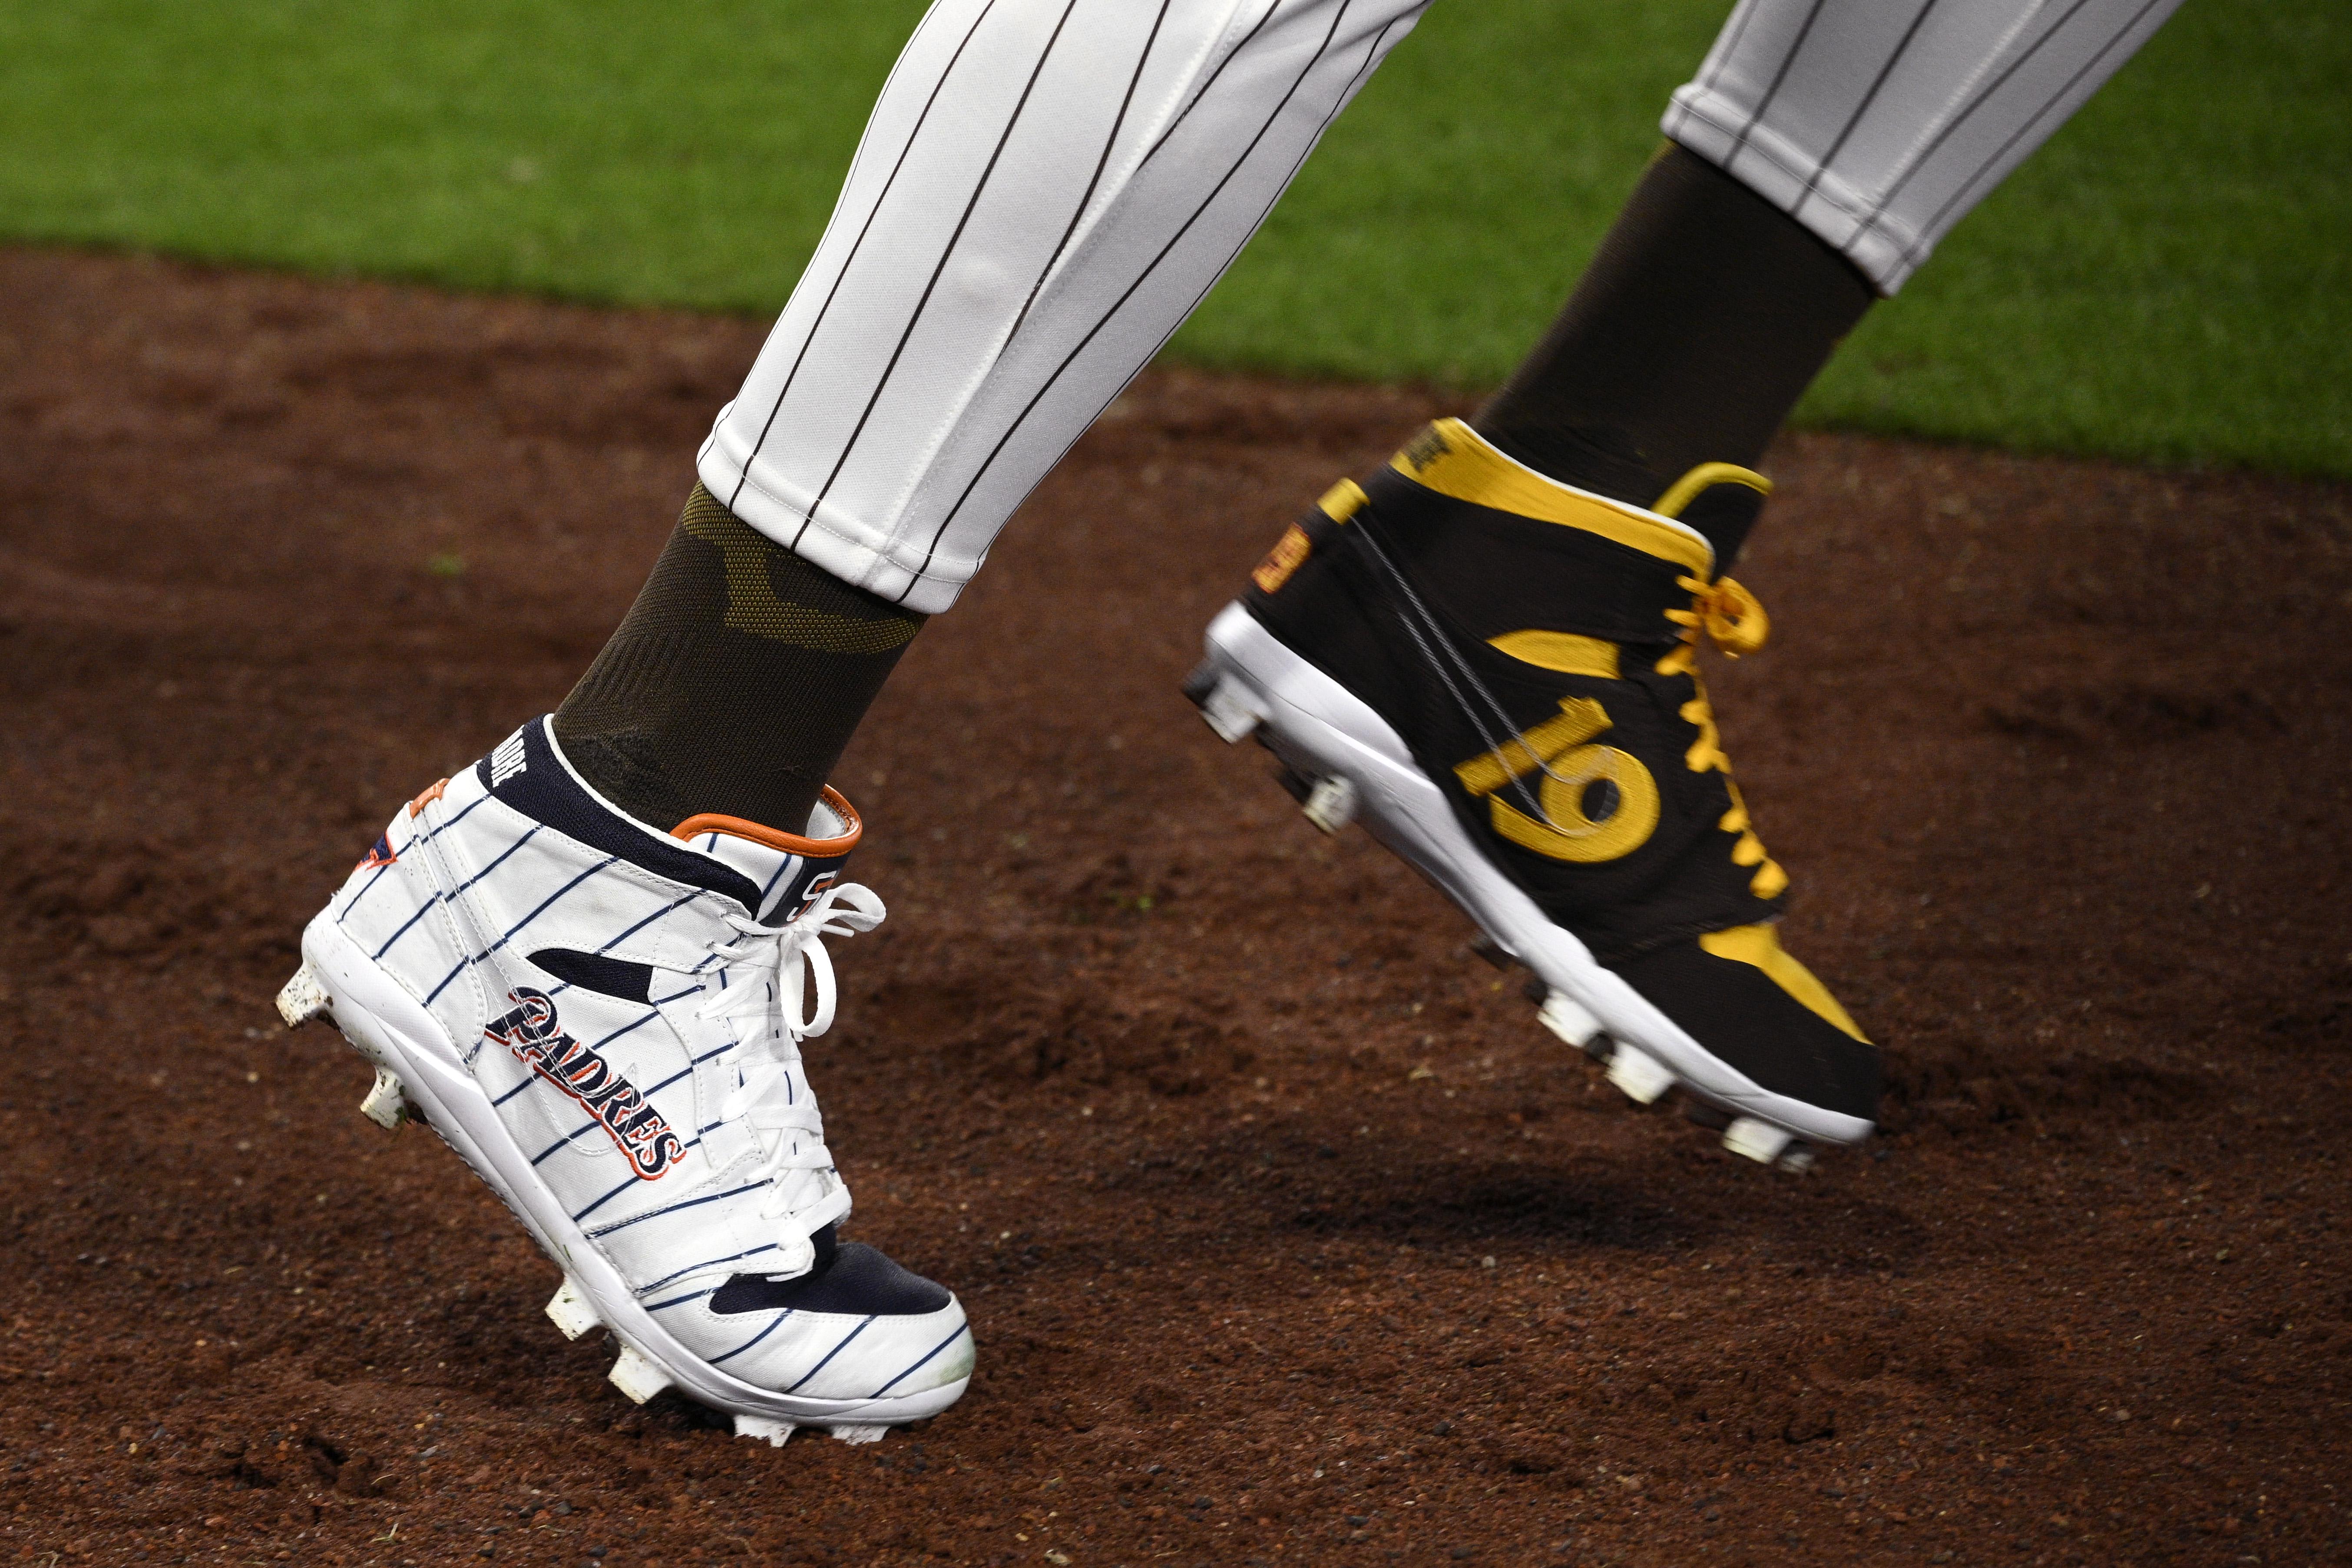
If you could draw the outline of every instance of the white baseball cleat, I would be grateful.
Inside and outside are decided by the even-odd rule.
[[[278,996],[289,1026],[327,1015],[378,1070],[362,1110],[389,1128],[419,1115],[501,1196],[565,1276],[547,1312],[568,1338],[604,1327],[620,1347],[612,1382],[639,1403],[667,1388],[736,1415],[740,1433],[776,1443],[804,1425],[856,1443],[949,1408],[968,1387],[975,1353],[964,1311],[951,1293],[863,1245],[836,1240],[851,1198],[828,1149],[799,1047],[831,1026],[836,994],[824,940],[873,929],[886,911],[869,889],[839,879],[862,827],[848,802],[828,788],[803,836],[709,815],[659,834],[612,808],[572,771],[544,719],[525,726],[476,766],[431,788],[401,812],[303,937],[303,964]]]

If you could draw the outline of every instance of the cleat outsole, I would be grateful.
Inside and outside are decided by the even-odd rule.
[[[387,1131],[397,1131],[409,1117],[409,1109],[404,1089],[400,1080],[390,1069],[380,1065],[375,1068],[375,1081],[359,1108],[362,1114]]]
[[[671,1386],[672,1379],[660,1365],[625,1342],[614,1364],[608,1374],[609,1381],[634,1403],[642,1405]]]
[[[1335,776],[1318,781],[1301,808],[1309,824],[1327,834],[1338,834],[1354,817],[1359,801],[1358,790],[1350,779]]]
[[[282,986],[276,998],[276,1006],[287,1027],[297,1028],[327,1014],[331,1007],[331,999],[324,985],[308,963],[304,962]]]
[[[573,1279],[568,1276],[545,1308],[545,1312],[567,1339],[576,1341],[604,1324],[591,1300]]]
[[[787,1420],[762,1417],[739,1413],[734,1415],[734,1430],[738,1436],[766,1442],[772,1447],[782,1447],[797,1427],[796,1424]]]
[[[1670,1070],[1645,1051],[1620,1041],[1608,1058],[1607,1075],[1610,1081],[1631,1099],[1643,1105],[1654,1103],[1674,1086],[1675,1080]]]

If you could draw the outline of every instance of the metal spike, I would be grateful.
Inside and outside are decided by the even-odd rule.
[[[1670,1071],[1654,1058],[1632,1045],[1620,1042],[1609,1059],[1607,1075],[1611,1082],[1630,1098],[1642,1104],[1653,1103],[1671,1088],[1675,1080]]]
[[[1601,1021],[1587,1009],[1562,992],[1554,989],[1543,999],[1538,1016],[1541,1024],[1562,1041],[1580,1050],[1585,1049],[1601,1031]]]
[[[562,1284],[545,1307],[546,1313],[567,1339],[575,1341],[604,1324],[592,1300],[572,1278],[567,1275]]]
[[[282,986],[276,998],[277,1009],[289,1029],[298,1027],[326,1014],[331,1006],[331,998],[313,970],[305,962]]]
[[[361,1105],[362,1113],[388,1131],[396,1131],[408,1117],[408,1109],[403,1085],[390,1069],[378,1065],[375,1070],[375,1081]]]
[[[1794,1139],[1789,1131],[1756,1118],[1743,1116],[1732,1121],[1724,1132],[1723,1146],[1730,1152],[1759,1163],[1775,1163]]]
[[[762,1417],[739,1413],[734,1416],[734,1428],[737,1436],[768,1442],[772,1447],[782,1447],[797,1427],[795,1423],[781,1419]]]
[[[1262,716],[1248,700],[1246,689],[1230,678],[1221,678],[1196,700],[1204,720],[1219,737],[1229,744],[1236,743],[1253,734],[1262,721]]]
[[[842,1424],[832,1426],[830,1435],[838,1441],[853,1445],[870,1443],[880,1440],[889,1429],[887,1425]]]
[[[1351,780],[1335,775],[1318,781],[1302,807],[1306,818],[1315,826],[1326,834],[1338,834],[1355,815],[1359,794]]]
[[[633,1402],[642,1405],[671,1385],[671,1379],[659,1364],[645,1355],[633,1345],[624,1342],[618,1358],[608,1374],[609,1380]]]

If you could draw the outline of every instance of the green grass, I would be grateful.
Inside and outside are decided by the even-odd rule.
[[[309,0],[20,0],[0,6],[0,235],[596,300],[768,312],[779,305],[820,229],[872,96],[920,7],[914,0],[719,0],[656,8],[608,0],[378,0],[362,6]],[[2055,450],[2352,475],[2352,161],[2342,155],[2341,82],[2352,78],[2352,16],[2338,0],[2193,1],[2112,86],[1948,240],[1935,261],[1843,349],[1801,413],[1810,422]],[[1652,148],[1663,100],[1702,54],[1726,0],[1451,0],[1391,58],[1171,353],[1193,363],[1477,385],[1497,382],[1556,307]]]

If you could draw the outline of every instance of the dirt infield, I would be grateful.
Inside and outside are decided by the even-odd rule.
[[[1886,1135],[1796,1178],[1746,1164],[1670,1110],[1639,1112],[1539,1030],[1515,984],[1466,955],[1462,921],[1360,835],[1316,836],[1248,749],[1221,747],[1176,694],[1204,621],[1293,510],[1446,404],[1422,394],[1153,375],[1128,396],[1032,503],[965,604],[919,638],[842,773],[873,825],[855,870],[892,905],[882,932],[839,945],[846,1021],[809,1053],[867,1238],[959,1290],[974,1318],[982,1369],[961,1407],[877,1447],[749,1445],[668,1395],[638,1411],[605,1384],[606,1348],[562,1342],[540,1311],[559,1277],[431,1136],[386,1136],[355,1114],[369,1073],[330,1031],[283,1032],[268,1006],[301,924],[403,799],[558,700],[627,601],[682,500],[694,445],[758,344],[757,324],[317,283],[49,252],[0,252],[0,1001],[18,1153],[1,1224],[0,1563],[1076,1564],[2352,1563],[2352,1253],[2346,1237],[2352,869],[2352,489],[1804,436],[1773,456],[1782,491],[1741,574],[1774,612],[1779,646],[1715,676],[1727,747],[1799,897],[1789,936],[1892,1051]]]

